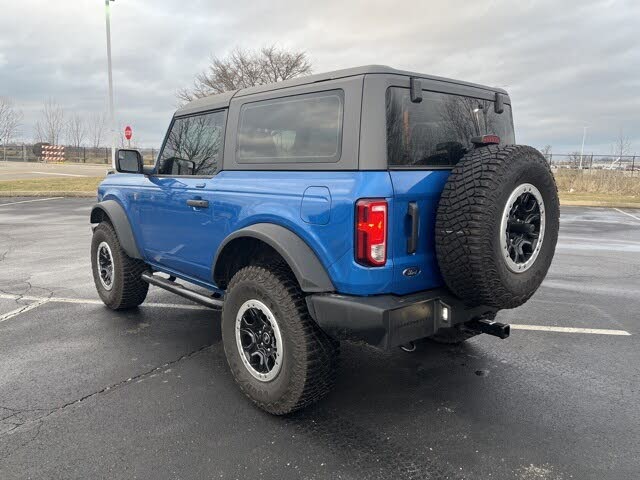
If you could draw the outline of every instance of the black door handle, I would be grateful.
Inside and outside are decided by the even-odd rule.
[[[419,211],[418,206],[416,202],[409,202],[408,206],[407,215],[409,216],[411,223],[411,231],[409,239],[407,241],[407,253],[411,254],[415,253],[417,249],[419,228]]]
[[[209,202],[207,200],[195,199],[190,199],[186,202],[188,206],[199,208],[206,208],[209,206]]]

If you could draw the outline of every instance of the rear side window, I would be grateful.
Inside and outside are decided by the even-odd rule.
[[[423,99],[421,103],[411,103],[409,89],[397,87],[387,89],[386,107],[387,127],[387,154],[389,167],[449,167],[455,165],[472,146],[471,138],[487,134],[497,134],[501,139],[501,144],[511,144],[515,143],[510,104],[505,104],[503,114],[497,114],[494,110],[494,102],[489,100],[427,91],[423,91]]]
[[[337,162],[340,157],[342,134],[344,95],[342,89],[324,92],[293,96],[245,104],[241,107],[237,140],[237,159],[239,163],[286,163],[309,162]]]
[[[214,175],[218,167],[218,163],[221,157],[224,137],[225,119],[225,111],[220,111],[184,117],[176,118],[171,127],[161,154],[159,158],[157,173],[163,175],[188,175],[209,176]]]

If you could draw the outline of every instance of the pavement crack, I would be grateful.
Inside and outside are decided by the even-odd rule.
[[[213,346],[213,343],[200,347],[173,360],[116,383],[104,387],[98,390],[50,409],[17,409],[12,407],[0,406],[0,407],[12,413],[1,419],[0,422],[4,422],[11,418],[18,416],[27,412],[41,411],[46,413],[38,417],[23,421],[12,421],[6,422],[15,426],[0,434],[0,438],[15,431],[20,427],[25,427],[37,422],[41,423],[50,416],[71,406],[80,404],[92,398],[117,389],[154,374],[159,371],[195,356]]]
[[[176,359],[166,363],[119,382],[105,387],[99,390],[86,395],[78,399],[66,403],[58,407],[57,407],[44,417],[45,418],[51,414],[76,404],[81,403],[93,397],[109,391],[115,390],[130,383],[155,373],[169,366],[174,365],[182,361],[192,357],[212,346],[212,343],[201,347]]]
[[[4,454],[0,456],[0,460],[4,460],[16,452],[23,448],[37,439],[41,432],[43,423],[41,419],[35,429],[35,433],[32,436],[21,443],[16,445],[11,445],[15,447]],[[23,425],[21,424],[9,430],[9,432],[16,430],[19,427]]]

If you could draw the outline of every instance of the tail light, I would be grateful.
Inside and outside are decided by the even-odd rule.
[[[386,200],[382,199],[363,199],[356,202],[356,261],[362,265],[371,266],[381,266],[385,265],[387,257],[387,233],[388,205]]]
[[[471,143],[475,145],[476,147],[489,145],[494,144],[500,144],[501,140],[499,136],[491,134],[492,135],[485,135],[471,138]]]

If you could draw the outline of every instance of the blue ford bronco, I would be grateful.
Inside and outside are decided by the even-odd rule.
[[[410,345],[420,339],[456,344],[482,332],[506,339],[510,327],[494,321],[497,311],[523,305],[539,287],[552,262],[559,226],[559,205],[556,186],[547,161],[536,149],[515,143],[510,97],[504,90],[380,66],[365,66],[234,91],[195,100],[175,112],[155,165],[145,167],[137,150],[117,150],[114,172],[101,183],[90,220],[94,226],[91,253],[93,275],[100,298],[114,311],[142,305],[151,284],[222,312],[222,336],[227,362],[241,390],[259,407],[273,414],[285,414],[309,405],[327,392],[335,381],[340,340],[363,342],[384,349]]]

